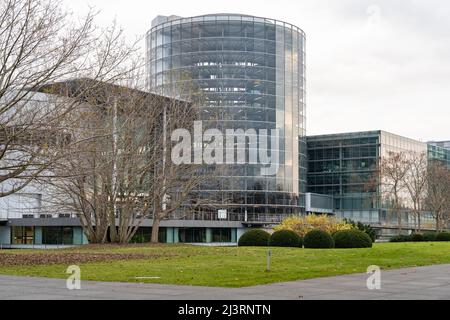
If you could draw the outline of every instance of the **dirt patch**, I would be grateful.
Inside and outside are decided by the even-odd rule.
[[[51,253],[47,254],[43,253],[37,254],[10,254],[6,253],[0,255],[0,266],[6,267],[11,266],[26,266],[49,265],[72,265],[96,262],[105,262],[125,260],[150,260],[162,257],[161,255],[153,254],[125,253],[121,254],[119,253],[115,254],[101,253]],[[167,255],[163,256],[167,258]]]
[[[79,251],[100,250],[113,250],[120,249],[147,248],[149,249],[154,248],[162,248],[168,246],[164,244],[149,244],[145,243],[147,244],[90,244],[68,249],[65,250]]]

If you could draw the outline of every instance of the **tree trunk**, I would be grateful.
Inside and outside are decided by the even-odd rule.
[[[418,221],[418,232],[421,232],[421,214],[419,210],[417,217]]]
[[[109,228],[110,240],[113,244],[114,243],[118,242],[118,235],[116,227],[116,218],[115,213],[113,208],[109,208]]]
[[[160,243],[159,242],[159,232],[161,220],[159,216],[159,214],[155,214],[154,217],[152,229],[152,232],[151,243],[156,244]]]
[[[440,215],[438,212],[436,215],[436,231],[439,232],[440,232]]]
[[[417,232],[418,232],[418,227],[417,216],[417,212],[414,212],[413,217],[414,215],[414,231]]]
[[[401,211],[397,209],[397,215],[398,225],[398,229],[401,233],[402,229],[402,215]]]

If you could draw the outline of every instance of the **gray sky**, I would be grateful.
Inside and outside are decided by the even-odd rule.
[[[150,27],[151,20],[157,15],[169,15],[192,16],[210,13],[240,13],[274,18],[292,23],[305,30],[307,37],[307,76],[308,86],[307,123],[308,135],[381,129],[420,140],[450,140],[450,2],[443,0],[279,0],[272,1],[252,0],[126,0],[63,0],[66,6],[76,14],[85,12],[89,4],[101,11],[98,23],[107,26],[115,17],[130,38],[145,33]]]

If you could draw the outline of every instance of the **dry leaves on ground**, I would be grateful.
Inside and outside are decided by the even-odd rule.
[[[55,253],[23,254],[10,254],[6,253],[0,255],[0,266],[6,267],[11,266],[25,266],[48,265],[53,265],[57,264],[66,265],[79,264],[97,262],[106,262],[124,260],[150,260],[160,258],[162,255],[150,254],[128,253],[107,254],[109,253]]]

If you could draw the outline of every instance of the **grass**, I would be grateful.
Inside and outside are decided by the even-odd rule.
[[[219,248],[167,245],[163,246],[97,247],[84,247],[73,250],[52,251],[52,254],[77,253],[145,253],[157,255],[154,259],[133,260],[87,263],[80,265],[83,280],[169,284],[220,287],[242,287],[281,282],[365,272],[370,265],[379,265],[383,270],[450,263],[450,243],[386,243],[376,245],[371,249],[327,250],[320,250],[273,248],[271,271],[266,273],[266,262],[267,248]],[[9,275],[60,278],[67,278],[67,265],[41,265],[37,266],[22,266],[0,267],[0,274]],[[0,251],[0,260],[2,253],[35,254],[45,251]]]

